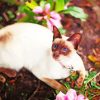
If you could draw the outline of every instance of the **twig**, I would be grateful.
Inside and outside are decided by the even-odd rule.
[[[35,95],[39,89],[40,87],[40,81],[38,81],[38,84],[36,89],[28,99],[28,100],[32,100],[32,99]]]

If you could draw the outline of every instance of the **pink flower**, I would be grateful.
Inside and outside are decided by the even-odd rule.
[[[63,92],[58,92],[60,93],[56,96],[56,100],[65,100],[65,94],[61,93]],[[67,100],[67,99],[66,98],[66,100]]]
[[[56,96],[56,100],[87,100],[89,99],[85,99],[85,97],[81,94],[77,95],[76,91],[74,89],[70,89],[66,94],[61,93],[63,92],[58,92],[60,93]]]
[[[17,19],[20,19],[26,16],[26,14],[24,13],[19,13],[18,11],[17,15]]]
[[[42,20],[46,20],[48,28],[52,30],[53,25],[54,25],[59,28],[63,26],[61,24],[60,20],[61,22],[61,17],[60,16],[57,12],[53,11],[50,12],[50,4],[46,4],[44,8],[44,10],[42,7],[38,6],[32,11],[37,14],[36,19],[40,21]]]

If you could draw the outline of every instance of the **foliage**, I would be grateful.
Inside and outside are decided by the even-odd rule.
[[[84,82],[85,86],[87,84],[96,76],[96,72],[94,70],[93,72],[89,72],[89,75],[85,78]]]
[[[100,55],[99,57],[100,51],[98,52],[94,52],[97,54],[93,55],[95,54],[91,55],[88,55],[88,59],[92,62],[93,62],[96,67],[100,68]]]
[[[8,15],[10,20],[11,18],[10,22],[13,18],[14,20],[20,22],[28,22],[40,24],[44,26],[47,26],[49,29],[48,24],[48,20],[51,20],[50,18],[55,21],[51,24],[53,24],[57,27],[58,27],[60,31],[62,34],[66,33],[66,30],[64,30],[62,25],[60,25],[61,23],[61,18],[60,20],[58,19],[55,20],[54,18],[53,19],[51,15],[50,17],[49,14],[52,12],[55,12],[57,14],[61,17],[60,15],[63,14],[68,14],[76,18],[78,18],[82,21],[85,21],[87,17],[87,13],[86,15],[82,8],[74,6],[70,6],[69,4],[71,0],[2,0],[0,1],[5,2],[9,5],[12,5],[13,7],[13,5],[18,7],[18,11],[17,9],[15,13],[14,11],[9,11],[7,17]],[[50,10],[48,14],[47,12],[47,15],[43,13],[42,14],[43,19],[41,20],[37,20],[36,17],[40,17],[40,14],[37,14],[32,11],[35,9],[37,8],[35,7],[42,7],[40,8],[45,9],[46,4],[50,4]],[[5,16],[1,17],[3,16],[0,16],[0,22],[2,22],[4,20],[6,19],[1,19]],[[49,19],[44,19],[45,16],[49,17],[47,18]],[[15,19],[15,15],[14,15],[16,12],[16,19]],[[54,24],[55,22],[56,21],[56,24],[57,25]]]
[[[29,23],[31,19],[31,23],[32,22],[44,25],[45,26],[47,26],[47,20],[44,20],[44,19],[40,21],[41,20],[37,20],[37,22],[35,18],[37,16],[40,16],[32,11],[35,9],[37,8],[35,7],[40,7],[44,9],[45,5],[49,3],[50,5],[50,12],[54,11],[55,12],[59,14],[59,15],[62,14],[68,14],[76,18],[78,18],[82,21],[85,21],[87,19],[88,15],[84,13],[83,9],[75,6],[68,6],[68,2],[69,4],[70,0],[55,0],[57,1],[51,0],[39,0],[41,1],[34,0],[29,1],[31,2],[27,1],[23,6],[22,4],[20,8],[19,6],[19,11],[20,13],[20,10],[22,15],[22,10],[26,15],[27,16],[20,18],[22,19],[18,19],[21,21],[25,21],[25,22],[29,21]],[[63,27],[58,27],[60,30],[63,35],[66,31],[64,31]]]
[[[84,13],[83,9],[82,9],[78,7],[73,6],[69,7],[65,10],[61,11],[65,14],[69,14],[76,18],[80,18],[83,22],[84,21],[87,19],[88,15]]]
[[[92,100],[93,97],[100,95],[100,86],[98,85],[97,84],[96,80],[95,80],[98,75],[100,75],[100,73],[95,72],[97,71],[91,71],[93,72],[89,72],[88,74],[85,78],[83,85],[80,87],[77,86],[77,84],[75,80],[79,79],[78,78],[78,73],[76,72],[72,72],[70,76],[67,78],[65,82],[61,82],[66,86],[67,89],[71,89],[72,88],[76,90],[78,92],[76,93],[82,94],[86,97],[90,99],[88,100]],[[58,91],[57,94],[59,93]]]
[[[56,0],[56,4],[55,9],[57,12],[62,11],[64,8],[64,0]]]

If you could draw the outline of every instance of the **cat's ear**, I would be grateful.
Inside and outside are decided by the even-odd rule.
[[[58,38],[62,38],[62,37],[57,27],[55,26],[53,26],[53,39]]]
[[[76,33],[72,35],[72,36],[67,39],[67,41],[73,42],[71,43],[73,44],[75,49],[77,49],[82,37],[83,36],[79,33]]]

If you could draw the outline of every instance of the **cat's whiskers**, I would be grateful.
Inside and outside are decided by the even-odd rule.
[[[68,65],[66,66],[59,60],[57,60],[59,64],[63,67],[67,69],[73,70],[73,66],[72,65]]]
[[[59,60],[57,60],[60,65],[65,68],[66,68],[64,64]]]

